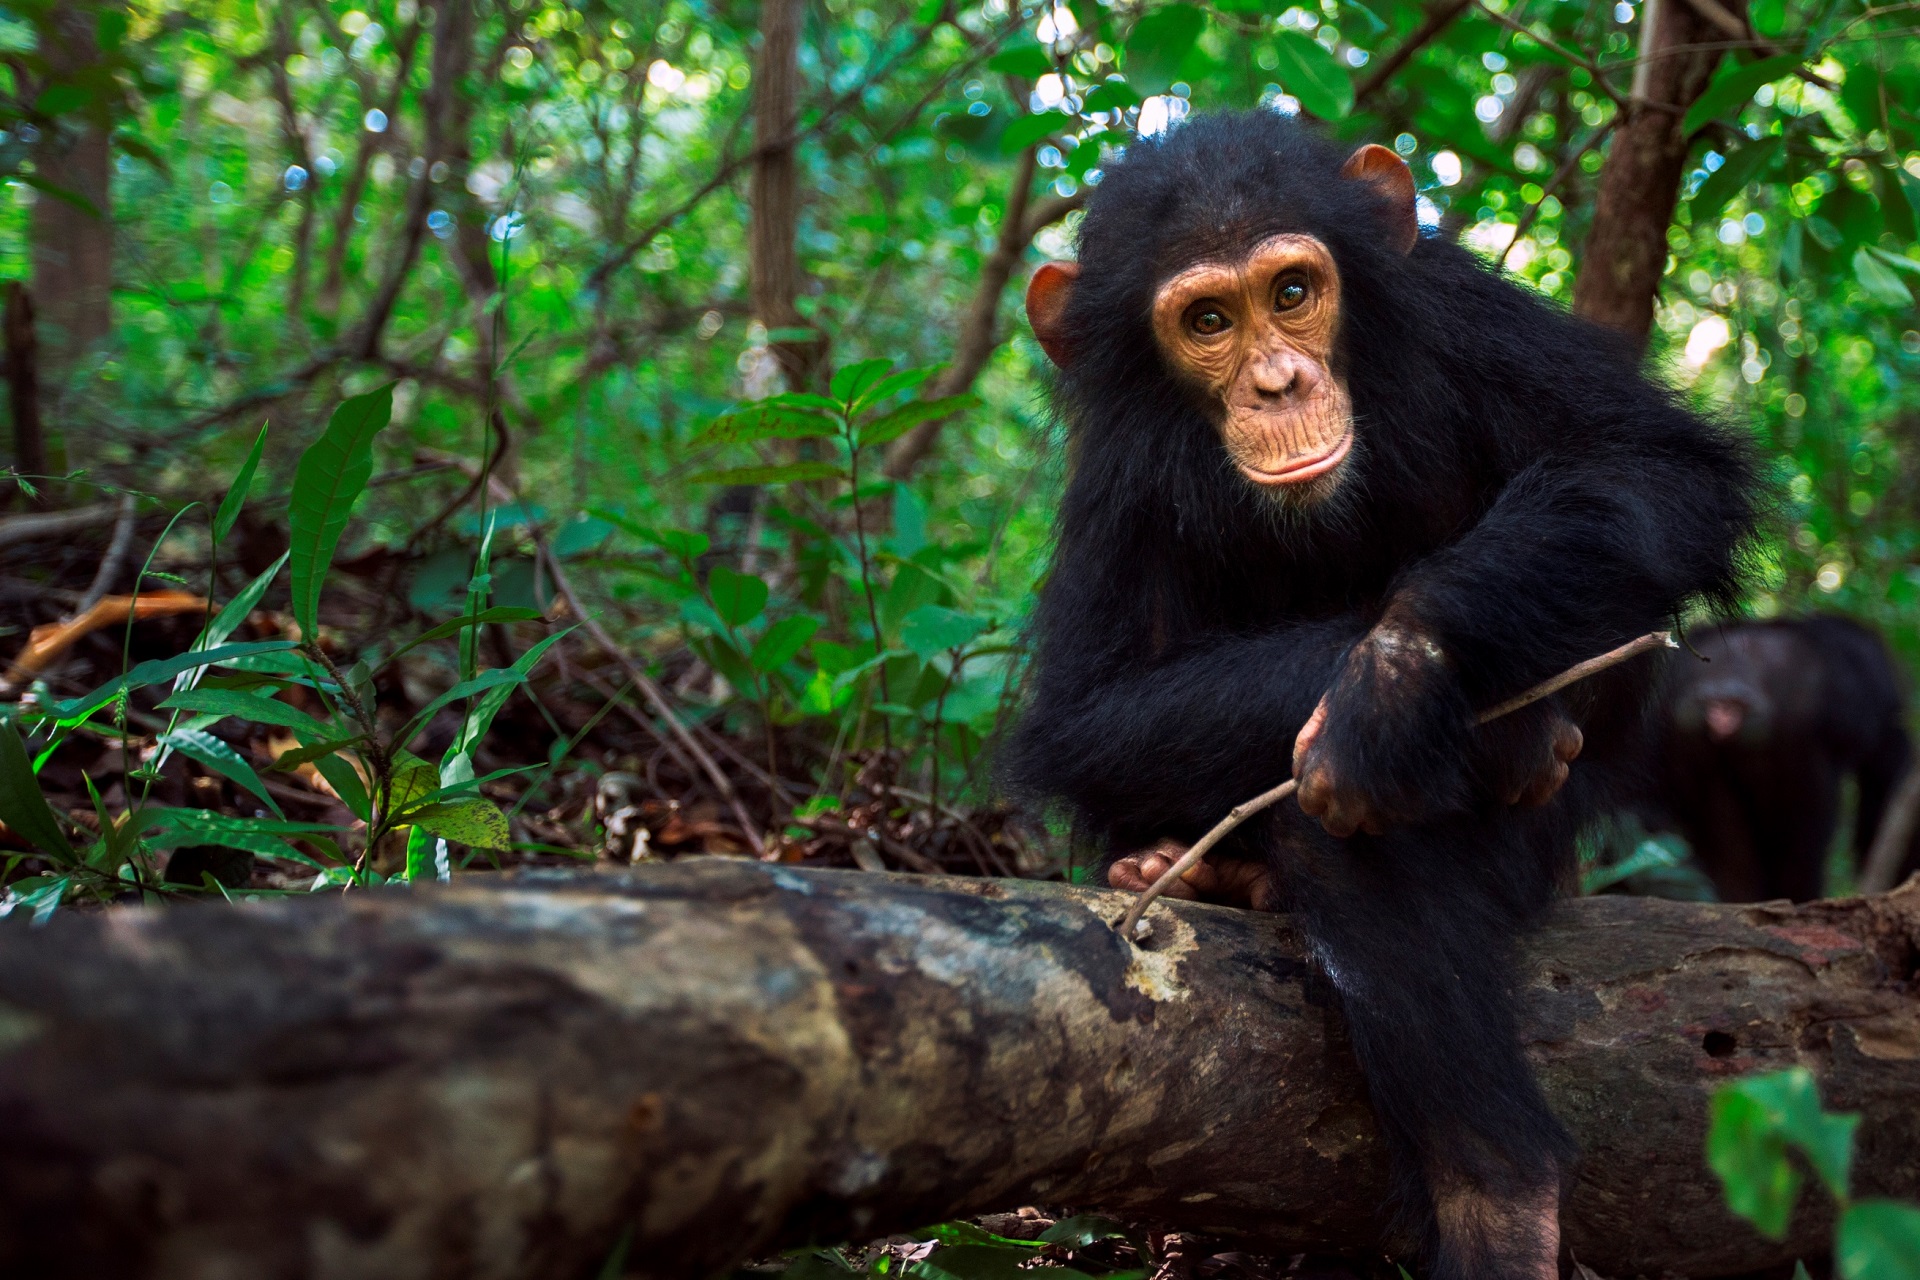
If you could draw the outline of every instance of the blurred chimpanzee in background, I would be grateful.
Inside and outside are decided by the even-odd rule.
[[[1911,756],[1900,681],[1885,645],[1875,633],[1845,617],[1818,617],[1716,626],[1693,634],[1693,645],[1706,661],[1681,657],[1670,666],[1658,783],[1663,816],[1687,838],[1702,869],[1725,900],[1810,899],[1823,895],[1826,857],[1840,818],[1842,780],[1850,774],[1857,780],[1858,802],[1852,842],[1857,864],[1863,862]],[[1915,869],[1911,850],[1905,868]]]

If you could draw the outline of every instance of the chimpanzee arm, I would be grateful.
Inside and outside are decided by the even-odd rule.
[[[1297,763],[1302,807],[1339,833],[1417,821],[1467,805],[1491,780],[1524,776],[1556,730],[1544,706],[1476,731],[1472,714],[1660,624],[1693,597],[1726,599],[1734,593],[1736,549],[1751,527],[1749,464],[1740,447],[1689,415],[1656,404],[1611,432],[1565,428],[1578,445],[1551,452],[1510,479],[1479,523],[1455,542],[1408,567],[1396,581],[1380,623],[1349,655],[1329,691],[1326,717]]]
[[[1397,585],[1387,615],[1404,617],[1438,643],[1470,701],[1478,707],[1511,695],[1575,663],[1660,625],[1693,598],[1730,599],[1737,587],[1736,554],[1752,523],[1748,461],[1738,445],[1687,414],[1654,412],[1630,437],[1551,454],[1514,476],[1479,524],[1455,543],[1409,568]]]
[[[1064,652],[1078,636],[1051,631],[1038,689],[1011,745],[1010,771],[1017,786],[1034,794],[1063,797],[1107,839],[1123,842],[1169,835],[1197,836],[1236,804],[1289,777],[1293,739],[1320,697],[1346,648],[1366,630],[1358,615],[1200,643],[1157,661],[1133,663]]]

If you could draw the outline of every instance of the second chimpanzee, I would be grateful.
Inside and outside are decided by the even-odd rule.
[[[1879,636],[1846,618],[1813,617],[1701,629],[1692,640],[1704,660],[1675,661],[1666,695],[1659,782],[1663,809],[1683,834],[1722,897],[1735,902],[1784,897],[1803,900],[1821,896],[1828,848],[1839,822],[1842,779],[1851,774],[1859,784],[1852,846],[1862,862],[1911,756],[1900,685],[1892,660]]]
[[[1054,561],[1036,612],[1037,676],[1008,760],[1013,781],[1030,794],[1062,800],[1110,856],[1109,881],[1132,889],[1239,802],[1295,773],[1300,797],[1242,826],[1216,873],[1258,878],[1258,896],[1295,913],[1338,1000],[1401,1180],[1403,1213],[1446,1280],[1552,1279],[1558,1250],[1558,1202],[1574,1153],[1521,1052],[1515,1016],[1516,940],[1543,913],[1569,869],[1576,827],[1605,806],[1642,745],[1653,662],[1644,658],[1479,729],[1475,712],[1652,628],[1694,599],[1724,602],[1735,593],[1737,552],[1751,530],[1753,467],[1745,448],[1645,379],[1625,346],[1552,308],[1451,244],[1419,234],[1414,180],[1398,155],[1374,145],[1349,154],[1302,124],[1262,112],[1202,117],[1131,145],[1094,191],[1078,234],[1078,262],[1042,266],[1028,290],[1029,319],[1059,373],[1056,401],[1071,438]]]

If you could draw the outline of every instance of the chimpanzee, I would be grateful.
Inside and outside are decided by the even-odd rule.
[[[1213,873],[1294,913],[1337,1000],[1399,1173],[1401,1226],[1419,1237],[1439,1278],[1551,1280],[1557,1270],[1559,1198],[1575,1151],[1538,1089],[1519,1043],[1514,1000],[1517,937],[1542,915],[1571,867],[1575,828],[1606,804],[1644,743],[1655,662],[1641,658],[1479,729],[1474,713],[1660,624],[1693,599],[1730,603],[1755,512],[1754,464],[1745,445],[1645,379],[1626,345],[1561,313],[1451,244],[1420,235],[1413,176],[1397,154],[1374,144],[1349,154],[1312,128],[1271,112],[1196,116],[1162,136],[1135,139],[1093,192],[1078,232],[1078,262],[1042,265],[1027,291],[1028,318],[1058,373],[1055,400],[1070,437],[1053,562],[1034,615],[1037,672],[1004,763],[1019,792],[1065,802],[1083,833],[1107,849],[1109,884],[1136,889],[1237,803],[1294,773],[1299,795],[1240,827]],[[1264,867],[1264,884],[1249,886],[1247,859]]]
[[[1910,754],[1900,683],[1886,647],[1875,633],[1846,618],[1822,616],[1702,629],[1692,640],[1703,661],[1680,658],[1672,665],[1665,699],[1659,789],[1664,805],[1723,899],[1816,898],[1823,892],[1825,857],[1838,822],[1841,780],[1850,773],[1858,780],[1858,799],[1853,836],[1856,857],[1864,862],[1890,795],[1906,771]]]

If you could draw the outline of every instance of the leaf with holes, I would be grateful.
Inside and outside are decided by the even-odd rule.
[[[511,837],[507,816],[492,801],[476,796],[452,802],[429,804],[406,815],[412,824],[448,841],[476,848],[504,850],[510,847]]]

